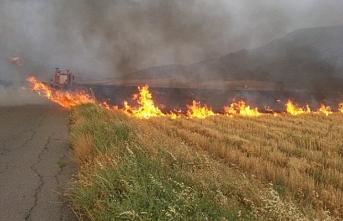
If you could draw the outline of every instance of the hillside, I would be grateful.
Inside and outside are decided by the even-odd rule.
[[[161,79],[169,79],[163,83],[169,82],[171,86],[179,84],[184,85],[209,81],[249,81],[278,82],[283,84],[286,88],[293,89],[301,89],[314,91],[337,90],[342,90],[343,78],[343,26],[337,26],[335,27],[323,27],[308,29],[297,30],[271,42],[259,48],[248,50],[242,50],[222,57],[217,59],[211,59],[188,65],[178,65],[174,64],[149,68],[130,74],[126,79],[146,80]]]

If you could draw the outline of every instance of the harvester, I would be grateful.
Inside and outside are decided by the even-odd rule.
[[[66,72],[62,72],[59,68],[54,68],[56,69],[55,72],[54,79],[51,79],[51,80],[50,84],[52,88],[59,89],[69,89],[71,88],[73,84],[74,78],[73,74],[68,69]]]

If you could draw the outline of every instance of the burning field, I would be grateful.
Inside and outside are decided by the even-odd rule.
[[[252,1],[203,0],[185,1],[148,0],[142,1],[67,1],[16,1],[0,1],[1,20],[0,105],[27,105],[49,103],[70,110],[70,138],[75,154],[74,159],[79,169],[69,194],[73,208],[81,220],[328,220],[343,219],[343,150],[343,46],[343,1],[331,1],[327,5],[320,1]],[[29,86],[21,90],[24,84]]]
[[[343,128],[341,123],[343,115],[338,113],[328,115],[322,114],[302,114],[295,116],[288,114],[279,115],[263,114],[257,117],[247,117],[241,116],[229,117],[202,110],[194,104],[198,111],[194,114],[213,115],[203,119],[188,117],[151,117],[148,121],[133,117],[124,111],[114,111],[92,104],[74,107],[71,112],[71,140],[75,153],[74,159],[80,170],[69,194],[74,208],[81,220],[86,220],[90,217],[100,220],[120,219],[147,220],[162,220],[168,217],[181,220],[330,220],[342,218],[343,205],[341,200],[343,196],[342,152],[343,140]]]
[[[283,102],[279,99],[277,99],[276,94],[271,95],[273,102],[272,104],[265,103],[261,109],[261,104],[257,107],[250,106],[245,100],[237,100],[232,97],[231,102],[219,108],[220,103],[224,103],[226,99],[225,94],[213,95],[213,92],[206,93],[207,100],[220,100],[220,102],[216,102],[214,109],[205,102],[195,99],[193,92],[184,88],[182,93],[179,88],[175,96],[175,91],[170,91],[175,89],[154,89],[160,95],[158,105],[156,105],[151,93],[148,85],[137,87],[138,92],[134,93],[129,101],[123,100],[119,103],[117,98],[129,98],[127,92],[132,90],[125,87],[119,87],[114,94],[107,96],[116,97],[116,105],[111,104],[111,100],[105,98],[101,92],[96,93],[102,95],[101,102],[97,100],[93,89],[89,89],[91,94],[86,93],[85,90],[67,91],[53,89],[48,85],[38,81],[33,76],[27,79],[31,86],[31,90],[36,92],[40,95],[45,97],[51,101],[69,109],[79,104],[90,103],[95,103],[102,107],[111,110],[116,110],[121,111],[130,116],[141,118],[146,118],[164,116],[174,119],[180,117],[201,118],[203,119],[209,116],[218,115],[234,116],[238,115],[243,116],[259,116],[263,114],[271,114],[275,116],[284,113],[294,115],[315,113],[316,114],[323,114],[327,116],[335,112],[343,113],[343,102],[337,101],[334,107],[328,106],[323,103],[319,104],[317,108],[311,108],[309,104],[302,106],[295,104],[290,98]],[[173,99],[166,93],[172,92]],[[162,99],[166,97],[170,99],[163,102]],[[185,91],[191,94],[185,96]],[[95,87],[96,92],[101,91]],[[115,93],[119,91],[120,89],[122,93]],[[204,94],[200,89],[200,94]],[[186,106],[182,108],[182,104]],[[276,107],[275,110],[272,106]],[[332,99],[330,102],[333,103]]]
[[[79,168],[78,174],[69,193],[73,208],[81,220],[93,219],[100,220],[118,219],[159,220],[168,217],[181,220],[333,220],[343,218],[343,181],[342,164],[343,128],[341,124],[343,116],[343,102],[337,102],[335,108],[320,104],[315,108],[307,104],[298,105],[290,99],[283,101],[275,100],[284,110],[273,111],[269,106],[262,110],[242,100],[232,101],[217,111],[201,101],[190,99],[185,109],[166,108],[154,100],[153,94],[147,85],[136,88],[136,93],[127,96],[132,98],[122,101],[120,106],[97,100],[93,89],[89,95],[83,91],[57,91],[33,78],[28,78],[32,90],[70,110],[71,130],[70,138],[74,149],[74,159]]]

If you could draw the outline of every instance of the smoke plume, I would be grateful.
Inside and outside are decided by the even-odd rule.
[[[235,1],[219,0],[215,1],[205,0],[104,0],[95,1],[87,0],[53,0],[49,1],[35,0],[4,0],[0,2],[1,27],[0,40],[1,59],[0,64],[0,84],[1,90],[6,90],[12,85],[20,85],[28,75],[34,75],[44,80],[50,80],[56,67],[63,69],[70,69],[81,79],[101,80],[109,78],[125,78],[127,74],[147,67],[168,64],[188,64],[210,58],[219,57],[244,48],[255,48],[263,45],[295,29],[322,26],[343,25],[343,15],[340,11],[343,7],[343,2],[334,0],[322,1],[305,0],[300,3],[296,0],[280,1],[267,0],[262,2],[253,0]],[[21,66],[9,61],[8,57],[18,56],[22,59]]]

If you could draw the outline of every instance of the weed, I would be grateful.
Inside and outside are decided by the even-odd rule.
[[[60,157],[57,162],[57,163],[60,168],[64,168],[66,165],[66,163],[64,157]]]
[[[31,214],[30,215],[30,211],[29,211],[25,213],[24,219],[27,220],[28,220]]]

